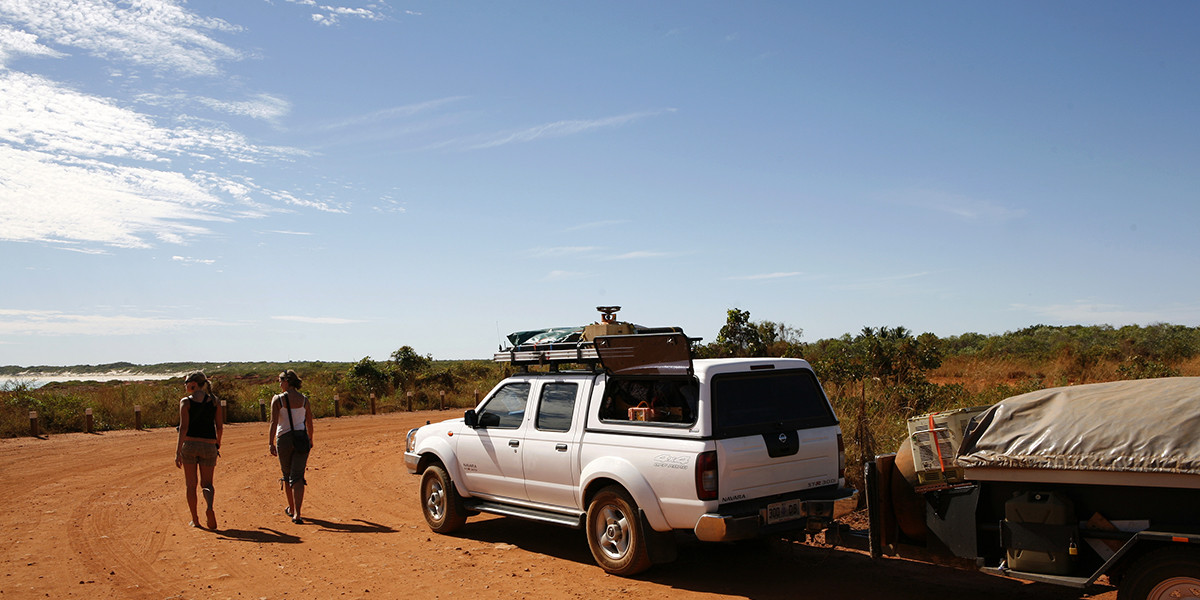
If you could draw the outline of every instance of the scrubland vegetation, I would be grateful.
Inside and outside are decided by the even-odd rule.
[[[856,334],[804,343],[801,330],[780,323],[751,321],[749,312],[733,309],[715,341],[695,347],[697,358],[737,356],[780,356],[805,358],[814,366],[841,419],[851,466],[878,453],[893,452],[906,434],[906,419],[930,412],[991,404],[1010,396],[1043,388],[1128,379],[1176,376],[1200,376],[1200,328],[1165,324],[1142,326],[1035,326],[998,335],[971,333],[944,338],[928,333],[917,335],[903,327],[866,327]],[[437,408],[443,404],[456,412],[472,405],[513,369],[487,360],[440,361],[404,345],[385,360],[363,359],[355,363],[176,363],[146,366],[119,363],[89,367],[57,367],[61,373],[131,371],[168,374],[204,370],[213,381],[213,392],[227,403],[228,422],[259,421],[261,404],[279,392],[277,374],[286,367],[298,371],[317,417],[333,416],[335,394],[341,416],[370,413],[370,394],[375,393],[377,413],[408,409],[419,410]],[[178,400],[184,395],[182,376],[162,381],[120,382],[73,381],[36,388],[17,382],[0,391],[0,437],[30,435],[28,413],[37,410],[42,433],[84,431],[84,408],[93,408],[96,431],[133,428],[135,405],[141,406],[143,427],[174,427],[178,421]],[[35,370],[46,372],[51,368],[3,367],[0,376]]]

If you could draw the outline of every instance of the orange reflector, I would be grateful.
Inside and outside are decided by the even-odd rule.
[[[449,434],[447,435],[451,437],[455,434],[451,431],[446,433]]]
[[[1187,543],[1191,540],[1190,539],[1185,537],[1177,537],[1173,536],[1172,541],[1176,542]]]

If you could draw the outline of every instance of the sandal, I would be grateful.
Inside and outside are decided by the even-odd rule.
[[[297,517],[293,518],[293,523],[299,525],[300,525],[304,524],[304,520],[300,517]]]
[[[286,516],[291,517],[293,516],[292,510],[290,506],[289,507],[285,507],[284,512]]]

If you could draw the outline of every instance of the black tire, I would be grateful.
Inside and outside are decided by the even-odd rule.
[[[1185,548],[1167,547],[1154,551],[1139,559],[1121,579],[1121,583],[1118,593],[1118,600],[1173,600],[1177,598],[1200,598],[1200,551]]]
[[[608,486],[599,491],[592,500],[587,511],[587,537],[594,559],[607,572],[622,576],[630,576],[646,570],[652,565],[637,505],[625,490],[619,486]]]
[[[423,473],[420,486],[420,498],[423,514],[431,529],[435,532],[445,534],[458,530],[466,521],[467,513],[450,477],[440,464],[430,465]]]

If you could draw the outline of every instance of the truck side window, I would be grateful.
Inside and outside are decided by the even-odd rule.
[[[498,390],[488,402],[478,410],[478,421],[480,426],[507,429],[514,429],[519,428],[524,418],[525,410],[531,387],[530,383],[522,382],[507,385]]]
[[[536,426],[538,430],[566,432],[570,430],[579,385],[575,383],[549,383],[543,386],[538,411]]]

